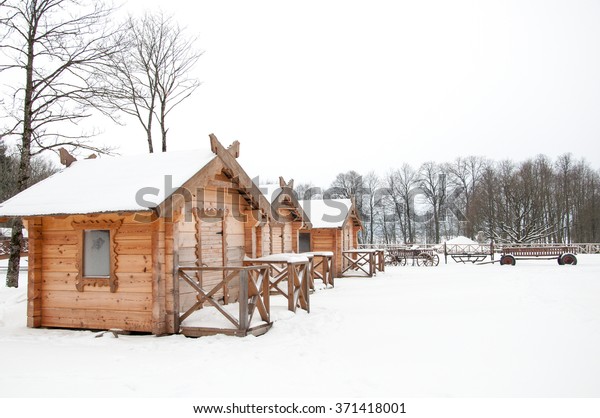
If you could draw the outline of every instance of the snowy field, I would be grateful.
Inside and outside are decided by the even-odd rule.
[[[577,266],[558,266],[555,261],[518,261],[516,266],[443,264],[436,267],[392,267],[372,278],[339,278],[334,289],[318,289],[311,297],[311,314],[300,311],[294,315],[277,306],[274,310],[275,325],[265,336],[240,338],[220,336],[193,339],[180,336],[128,336],[95,338],[96,332],[26,328],[26,275],[22,276],[20,289],[0,288],[0,394],[4,397],[249,397],[353,398],[450,397],[600,397],[600,256],[581,255]],[[5,269],[0,268],[3,283]]]

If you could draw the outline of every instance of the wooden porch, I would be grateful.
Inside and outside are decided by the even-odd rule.
[[[324,285],[334,287],[334,279],[335,275],[334,266],[334,252],[323,251],[321,252],[316,252],[300,253],[303,255],[312,256],[311,272],[310,279],[310,285],[311,289],[314,289],[314,280],[319,279],[323,281]]]
[[[270,266],[266,265],[256,265],[244,267],[226,266],[222,267],[179,267],[177,274],[197,292],[197,302],[183,313],[177,316],[177,325],[180,333],[186,336],[195,337],[223,334],[243,337],[250,334],[256,336],[264,334],[271,328],[272,324],[270,317],[269,273]],[[223,272],[223,280],[209,289],[205,289],[197,277],[201,272]],[[223,305],[216,295],[220,292],[227,294],[229,286],[238,280],[239,292],[238,301],[234,304],[228,304],[227,298],[223,298]],[[223,325],[213,320],[215,316],[227,324]],[[198,313],[204,314],[213,313],[212,319],[209,315],[204,315],[204,319]],[[255,316],[256,310],[260,314],[260,321]]]
[[[347,250],[342,252],[343,260],[346,264],[342,271],[342,276],[347,276],[355,273],[363,273],[368,277],[373,277],[379,271],[384,272],[385,270],[384,249],[354,249],[352,250]]]
[[[295,312],[298,307],[310,313],[309,284],[311,272],[309,258],[301,254],[287,253],[281,253],[254,259],[246,259],[244,264],[253,265],[259,265],[264,264],[269,266],[271,272],[269,281],[270,293],[274,295],[281,295],[287,299],[288,310]]]

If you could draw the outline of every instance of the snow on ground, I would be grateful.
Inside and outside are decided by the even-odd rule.
[[[274,309],[275,325],[265,336],[240,338],[221,336],[193,339],[180,336],[113,336],[107,332],[101,339],[89,331],[26,328],[26,302],[25,275],[18,290],[0,287],[0,394],[5,397],[216,397],[294,397],[303,398],[378,397],[600,397],[600,256],[580,255],[578,266],[558,266],[555,261],[518,261],[516,266],[447,264],[436,267],[393,267],[373,278],[338,278],[335,289],[318,289],[311,297],[311,313],[289,314],[279,306]]]
[[[451,245],[476,245],[479,243],[477,242],[472,240],[467,237],[461,236],[459,236],[452,239],[446,241],[446,244]]]

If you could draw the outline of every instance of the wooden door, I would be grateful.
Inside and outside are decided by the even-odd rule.
[[[311,247],[310,243],[311,239],[311,234],[309,233],[299,233],[299,252],[309,252],[311,251]]]

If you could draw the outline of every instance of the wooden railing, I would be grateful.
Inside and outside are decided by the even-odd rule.
[[[535,257],[558,256],[567,253],[576,253],[576,247],[572,246],[521,246],[514,247],[510,246],[505,246],[502,250],[502,254],[509,254],[514,256]]]
[[[334,288],[334,279],[335,275],[334,268],[334,252],[311,252],[309,253],[300,253],[303,255],[312,256],[312,264],[310,267],[311,272],[310,277],[310,288],[314,290],[314,280],[320,279],[326,287],[329,285]]]
[[[572,243],[568,244],[560,243],[510,243],[504,244],[494,243],[494,253],[500,253],[503,247],[512,247],[516,246],[523,247],[553,247],[566,245],[577,248],[577,253],[582,254],[600,254],[600,243]],[[359,248],[379,248],[387,250],[394,249],[402,249],[411,248],[411,245],[407,244],[383,244],[359,244]],[[419,244],[418,247],[422,249],[434,249],[443,254],[443,244]],[[480,246],[488,246],[491,244],[480,244]]]
[[[8,259],[10,255],[10,239],[0,238],[0,259]],[[21,256],[27,256],[28,254],[28,239],[24,237],[23,241],[23,245],[21,251]]]
[[[269,279],[269,265],[257,265],[244,267],[225,266],[221,267],[180,267],[177,274],[197,292],[197,302],[179,316],[179,327],[182,334],[195,337],[219,334],[223,334],[239,336],[245,336],[249,334],[260,335],[268,331],[272,324],[270,318]],[[201,324],[184,325],[183,322],[198,310],[204,309],[206,305],[212,307],[231,323],[234,328],[205,326]],[[235,316],[227,310],[219,303],[216,294],[223,289],[229,287],[229,283],[237,279],[239,281],[238,314]],[[215,285],[210,289],[205,289],[195,277],[196,273],[218,271],[223,273],[223,280]],[[263,323],[253,326],[252,321],[257,309]]]
[[[246,259],[244,263],[250,265],[263,264],[267,265],[270,271],[269,286],[270,292],[275,295],[280,295],[287,299],[288,305],[288,310],[295,312],[298,307],[310,313],[310,304],[309,285],[311,272],[310,269],[310,264],[307,257],[295,259],[289,258],[290,254],[276,254],[256,259]],[[297,254],[297,256],[302,256],[302,254]]]

